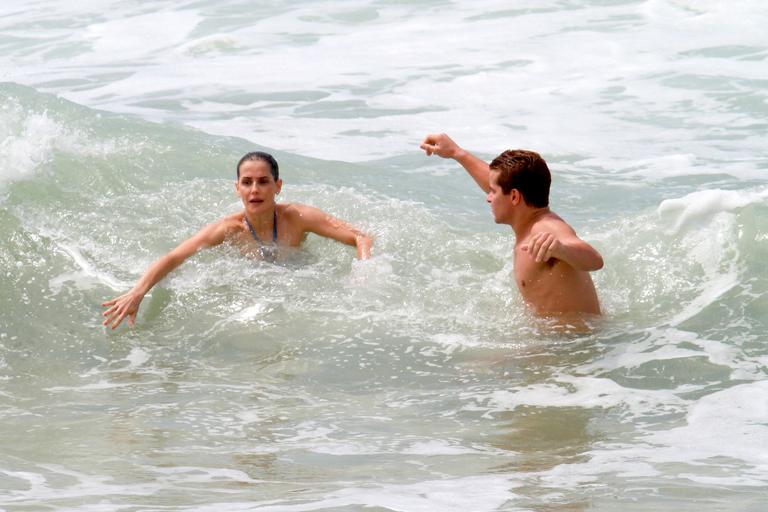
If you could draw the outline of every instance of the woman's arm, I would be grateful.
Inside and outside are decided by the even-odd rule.
[[[146,293],[156,284],[190,257],[202,249],[220,244],[224,241],[227,231],[227,221],[221,221],[205,227],[193,236],[180,244],[174,249],[151,264],[142,277],[130,291],[101,305],[108,308],[103,314],[106,318],[102,325],[110,325],[112,329],[117,328],[127,315],[129,325],[134,326],[139,307]]]
[[[329,238],[333,239],[345,244],[356,247],[357,251],[357,257],[362,260],[370,258],[373,244],[373,240],[370,236],[348,223],[332,216],[316,208],[304,205],[299,205],[294,205],[299,211],[299,217],[301,220],[304,231],[311,232]]]

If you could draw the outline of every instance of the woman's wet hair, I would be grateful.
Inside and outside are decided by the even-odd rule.
[[[269,164],[271,173],[276,182],[279,178],[279,169],[277,161],[275,160],[273,156],[265,152],[257,151],[246,153],[237,164],[237,175],[238,181],[240,176],[240,169],[243,163],[249,161],[262,161]]]

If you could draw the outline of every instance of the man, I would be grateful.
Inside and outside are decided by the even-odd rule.
[[[316,208],[300,204],[276,203],[275,199],[282,187],[277,163],[271,155],[261,152],[251,152],[242,157],[237,166],[237,180],[235,188],[243,203],[244,210],[226,217],[205,227],[164,256],[152,263],[143,276],[129,292],[102,304],[108,308],[103,314],[106,318],[104,324],[116,329],[127,315],[130,326],[134,326],[140,304],[147,292],[158,282],[199,250],[229,241],[241,247],[244,251],[262,259],[277,259],[281,247],[299,247],[310,232],[356,247],[358,259],[368,259],[371,253],[372,239],[349,224],[333,217]]]
[[[599,252],[578,237],[571,226],[549,209],[549,193],[551,176],[545,161],[536,152],[521,150],[507,150],[488,164],[460,147],[446,134],[428,135],[420,146],[428,156],[435,154],[444,158],[451,158],[461,164],[487,195],[496,223],[510,225],[515,233],[514,265],[516,282],[523,298],[537,315],[567,318],[577,316],[601,314],[598,297],[589,272],[601,269],[604,262]]]

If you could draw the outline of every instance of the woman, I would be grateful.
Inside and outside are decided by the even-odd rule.
[[[244,204],[244,210],[205,227],[164,256],[152,263],[132,290],[101,305],[107,308],[103,314],[106,318],[103,324],[116,329],[127,315],[129,325],[134,326],[139,307],[145,295],[152,287],[199,250],[229,241],[266,259],[274,258],[278,247],[299,247],[310,232],[356,247],[358,259],[368,259],[371,253],[372,239],[349,224],[331,216],[316,208],[300,204],[276,204],[275,198],[282,188],[277,162],[271,155],[261,152],[251,152],[242,157],[237,166],[236,190]]]

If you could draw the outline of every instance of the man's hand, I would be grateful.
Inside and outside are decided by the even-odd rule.
[[[457,161],[470,175],[482,190],[487,194],[489,191],[489,165],[485,162],[459,146],[449,137],[445,133],[440,134],[428,134],[419,147],[424,150],[428,156],[435,154],[443,158],[451,158]]]
[[[521,247],[524,251],[529,252],[536,262],[546,262],[553,258],[562,259],[558,257],[561,252],[563,246],[559,239],[553,234],[549,232],[541,232],[532,236],[528,242]]]
[[[443,158],[455,158],[460,153],[461,149],[450,137],[443,133],[444,134],[431,134],[426,137],[420,146],[420,148],[424,150],[428,156],[435,154]]]
[[[536,262],[545,262],[554,259],[562,261],[578,270],[590,272],[601,269],[604,263],[601,254],[590,245],[571,233],[572,229],[569,226],[567,231],[561,232],[555,228],[551,231],[542,231],[532,235],[526,243],[521,246],[522,250],[528,252]]]

